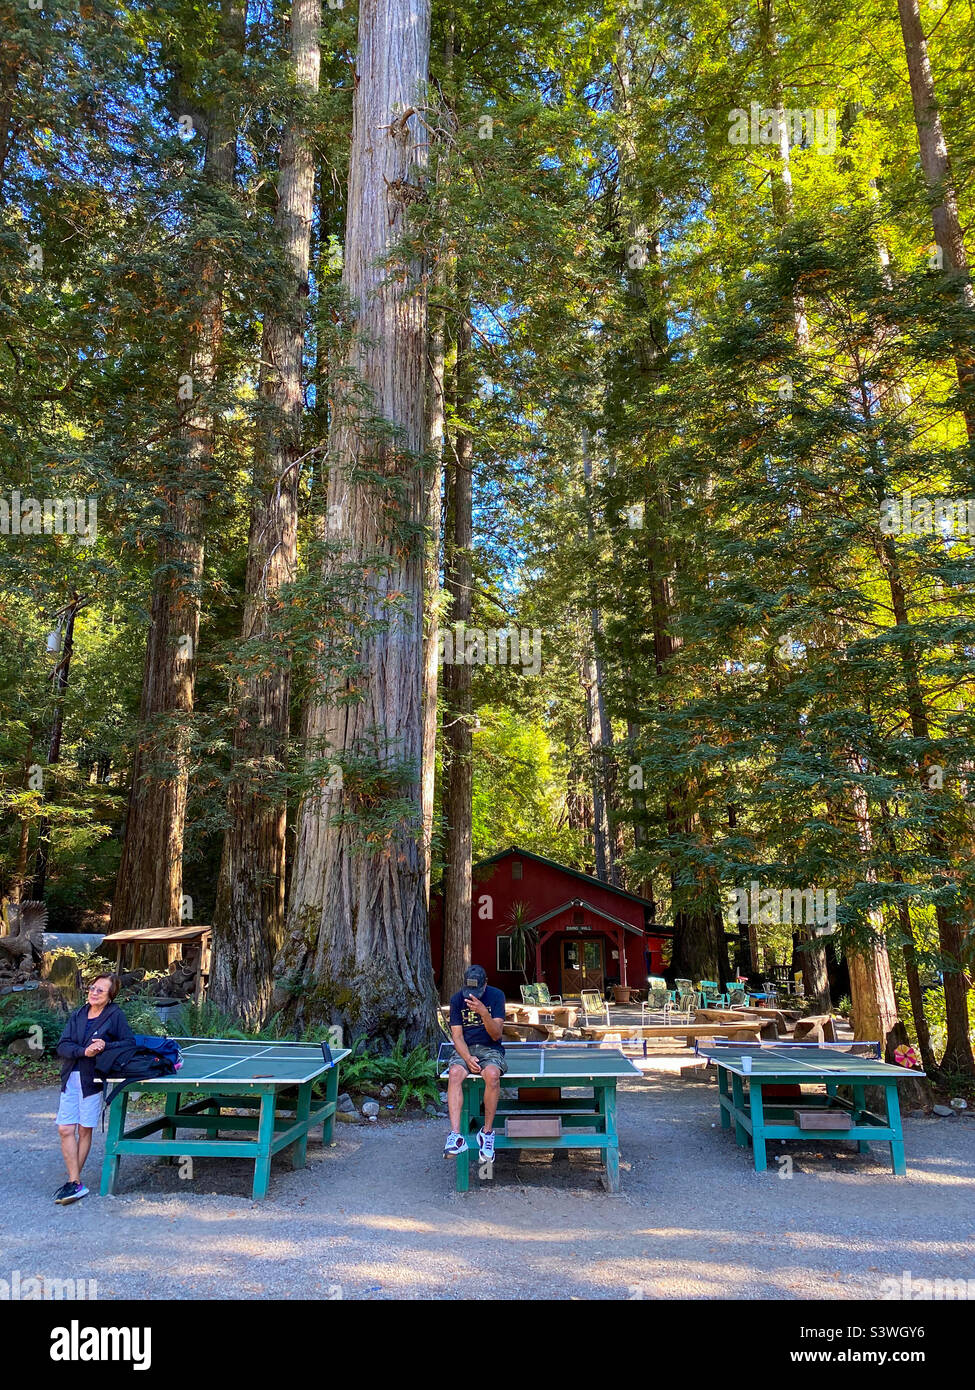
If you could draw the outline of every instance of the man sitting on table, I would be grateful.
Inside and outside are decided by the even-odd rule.
[[[463,1081],[470,1074],[482,1076],[484,1084],[484,1125],[476,1137],[482,1159],[493,1161],[495,1140],[493,1124],[500,1093],[500,1077],[507,1069],[502,1039],[505,1014],[505,999],[501,990],[487,985],[487,977],[483,966],[473,965],[466,971],[463,988],[450,998],[449,1020],[454,1049],[448,1060],[447,1102],[451,1128],[444,1145],[444,1158],[456,1156],[468,1149],[467,1138],[460,1133]]]

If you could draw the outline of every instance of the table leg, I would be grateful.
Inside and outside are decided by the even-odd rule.
[[[306,1167],[306,1155],[308,1135],[307,1121],[310,1113],[312,1096],[312,1081],[300,1085],[295,1118],[295,1122],[304,1126],[301,1134],[292,1147],[292,1169],[298,1169]]]
[[[325,1100],[334,1106],[337,1102],[338,1096],[339,1074],[339,1064],[335,1063],[326,1074],[325,1087]],[[322,1139],[323,1145],[330,1145],[334,1143],[334,1117],[335,1113],[334,1108],[332,1112],[324,1121],[322,1127]]]
[[[718,1067],[718,1076],[719,1098],[728,1099],[728,1075],[723,1067]],[[731,1116],[729,1110],[719,1100],[719,1108],[722,1130],[728,1130],[731,1126]]]
[[[888,1127],[893,1131],[896,1137],[890,1141],[890,1149],[893,1172],[897,1175],[906,1175],[906,1164],[897,1083],[893,1082],[886,1085],[885,1090]]]
[[[734,1122],[736,1143],[739,1148],[746,1148],[748,1141],[747,1131],[741,1123],[740,1116],[744,1110],[744,1086],[742,1077],[733,1074],[731,1078],[733,1103],[735,1112]]]
[[[605,1111],[605,1131],[607,1139],[611,1141],[605,1151],[605,1185],[607,1190],[614,1193],[620,1191],[620,1175],[618,1137],[616,1123],[616,1090],[615,1077],[609,1084],[600,1087],[604,1103],[599,1107]]]
[[[865,1086],[854,1084],[852,1088],[854,1099],[854,1124],[859,1123],[860,1117],[866,1106]],[[860,1154],[870,1154],[870,1143],[866,1140],[861,1140],[856,1143]],[[833,1089],[835,1094],[835,1086]]]
[[[128,1091],[124,1090],[114,1099],[109,1109],[109,1116],[105,1144],[100,1192],[102,1196],[114,1194],[119,1168],[120,1158],[116,1151],[116,1146],[124,1131],[128,1100]]]
[[[750,1116],[752,1124],[752,1137],[755,1171],[762,1172],[767,1171],[766,1143],[762,1091],[761,1083],[752,1078],[749,1082],[749,1094]]]
[[[460,1128],[460,1132],[467,1142],[469,1146],[456,1157],[456,1192],[468,1192],[470,1184],[470,1161],[471,1157],[470,1140],[470,1093],[472,1084],[468,1079],[462,1083],[462,1104]]]
[[[167,1118],[177,1115],[180,1102],[180,1093],[172,1090],[167,1090],[164,1113]],[[164,1125],[162,1131],[162,1138],[166,1141],[171,1142],[175,1140],[178,1126],[174,1123]],[[177,1161],[174,1155],[163,1156],[163,1162],[171,1166]]]
[[[274,1134],[274,1121],[275,1117],[274,1094],[271,1090],[261,1092],[259,1125],[257,1139],[258,1150],[255,1162],[255,1169],[252,1192],[252,1200],[262,1200],[267,1194],[270,1179],[271,1159],[270,1147]]]

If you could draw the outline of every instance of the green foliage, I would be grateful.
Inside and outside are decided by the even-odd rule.
[[[436,1062],[426,1047],[418,1046],[406,1052],[404,1038],[401,1034],[388,1056],[376,1058],[376,1074],[381,1083],[395,1083],[399,1092],[399,1103],[397,1108],[400,1113],[409,1102],[419,1105],[438,1104],[440,1086]]]
[[[5,1045],[19,1038],[28,1036],[33,1028],[40,1027],[43,1035],[43,1049],[47,1054],[54,1051],[63,1031],[65,1023],[65,1015],[58,1011],[44,1006],[21,1003],[15,1008],[0,1015],[0,1045]]]
[[[397,1111],[401,1112],[410,1103],[420,1106],[439,1104],[440,1085],[435,1058],[431,1057],[429,1049],[421,1046],[407,1050],[402,1034],[388,1054],[381,1054],[365,1039],[359,1039],[341,1065],[341,1085],[349,1092],[375,1091],[389,1082],[397,1087],[398,1101]]]
[[[171,1036],[194,1038],[220,1038],[245,1040],[252,1036],[241,1029],[239,1022],[207,1000],[199,1004],[192,1000],[186,1000],[174,1011],[168,1021],[168,1031]]]

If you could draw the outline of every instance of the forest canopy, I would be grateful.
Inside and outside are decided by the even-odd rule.
[[[438,1007],[427,928],[431,892],[443,903],[446,993],[469,958],[472,864],[515,844],[640,895],[673,934],[672,968],[693,979],[754,975],[796,950],[813,995],[843,961],[858,1036],[890,1040],[901,1023],[931,1069],[971,1078],[975,933],[975,304],[969,266],[975,172],[972,10],[952,0],[803,0],[600,0],[458,6],[439,0],[134,0],[4,0],[0,85],[0,897],[47,902],[51,926],[66,930],[214,924],[213,998],[243,1021],[344,1021],[355,1035],[429,1040]],[[796,891],[836,904],[828,919],[794,931],[773,903]]]

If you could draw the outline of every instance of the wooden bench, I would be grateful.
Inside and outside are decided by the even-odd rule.
[[[802,1041],[822,1043],[837,1042],[835,1022],[830,1014],[824,1015],[812,1015],[802,1018],[796,1023],[794,1033],[794,1041]]]

